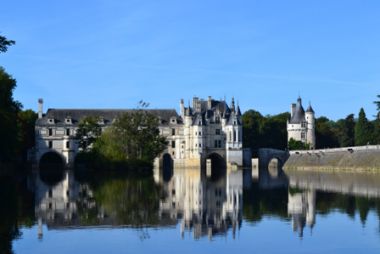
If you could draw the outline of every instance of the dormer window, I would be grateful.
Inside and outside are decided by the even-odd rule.
[[[48,118],[48,123],[50,124],[54,124],[55,122],[54,118]]]
[[[170,120],[170,121],[172,124],[176,124],[177,123],[177,119],[174,117],[173,116]]]
[[[68,124],[72,124],[72,121],[71,117],[66,117],[65,119],[65,123]]]

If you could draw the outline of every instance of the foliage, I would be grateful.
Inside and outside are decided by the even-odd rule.
[[[325,117],[320,117],[315,120],[316,127],[316,148],[329,148],[338,147],[339,143],[335,134],[334,130],[335,126],[335,122],[332,121]]]
[[[0,53],[6,52],[8,49],[8,47],[15,44],[15,41],[11,40],[9,40],[5,37],[0,35]]]
[[[370,143],[371,141],[372,132],[371,131],[371,126],[366,116],[365,112],[363,108],[361,108],[359,113],[359,117],[355,127],[355,145],[359,146],[362,145],[366,145]]]
[[[82,151],[89,151],[89,149],[101,134],[102,130],[100,125],[99,124],[100,117],[89,116],[84,118],[83,118],[79,124],[78,123],[78,128],[76,132],[76,139],[78,140],[79,146]]]
[[[355,145],[355,123],[354,114],[349,114],[345,119],[341,119],[336,122],[336,126],[335,130],[340,147],[344,147],[353,146]]]
[[[164,137],[160,136],[158,127],[159,121],[154,115],[144,110],[136,110],[134,111],[125,113],[119,116],[113,124],[105,131],[94,145],[94,149],[101,155],[113,161],[131,160],[154,161],[152,160],[166,148],[166,140]]]
[[[374,101],[375,105],[376,103],[377,109],[379,112],[380,114],[380,95],[377,95],[378,101]]]
[[[18,115],[21,108],[21,104],[13,99],[13,91],[16,86],[16,80],[11,77],[1,66],[0,69],[0,127],[0,161],[8,161],[12,160],[15,156],[17,148],[18,139],[17,122]]]
[[[291,138],[288,143],[288,149],[291,150],[308,150],[310,149],[310,145],[308,144],[303,143],[305,142],[295,140],[292,138]]]
[[[256,150],[263,147],[268,147],[282,149],[286,149],[287,145],[287,139],[286,124],[289,117],[289,113],[284,113],[272,116],[263,116],[257,111],[253,110],[249,110],[243,114],[242,118],[243,124],[243,143],[244,147],[248,147],[255,151]]]
[[[26,110],[24,111],[20,111],[18,114],[17,124],[18,126],[18,150],[17,154],[18,154],[22,157],[25,162],[27,158],[27,151],[32,148],[34,147],[35,141],[35,123],[37,118],[37,114],[34,111],[30,110]]]

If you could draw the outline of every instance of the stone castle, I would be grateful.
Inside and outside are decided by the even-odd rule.
[[[232,166],[243,166],[243,161],[250,160],[250,153],[246,154],[243,148],[243,132],[240,106],[236,105],[233,97],[229,106],[225,100],[215,100],[211,97],[205,100],[194,96],[191,106],[185,106],[183,98],[180,102],[180,108],[179,115],[175,109],[146,109],[146,111],[156,116],[159,120],[159,133],[166,138],[168,145],[160,157],[155,159],[155,166],[162,166],[168,159],[173,167],[204,167],[210,163],[217,167]],[[99,125],[104,129],[111,125],[116,118],[124,113],[134,111],[130,109],[56,109],[52,108],[43,113],[43,100],[39,99],[38,117],[35,128],[36,138],[36,144],[31,156],[33,161],[37,164],[48,155],[58,156],[66,165],[70,166],[74,164],[76,155],[80,150],[75,136],[78,125],[84,117],[95,116],[100,118]],[[288,140],[293,139],[310,145],[310,149],[315,149],[315,113],[311,106],[305,111],[302,105],[302,99],[298,98],[297,103],[291,105],[291,117],[287,124]]]
[[[300,97],[297,99],[297,103],[291,103],[291,115],[290,119],[287,123],[288,143],[292,139],[303,142],[303,143],[308,144],[310,149],[315,149],[316,145],[315,128],[315,113],[311,105],[307,108],[306,113],[302,105],[302,100]]]
[[[156,116],[160,121],[159,128],[160,134],[167,138],[168,145],[161,157],[156,159],[156,163],[163,163],[163,159],[169,157],[174,165],[188,167],[197,167],[204,166],[207,160],[219,159],[229,165],[242,166],[243,162],[242,130],[241,113],[239,106],[236,106],[233,98],[229,106],[224,100],[215,100],[210,97],[205,101],[194,96],[192,106],[185,107],[183,98],[180,102],[180,115],[175,109],[145,110]],[[69,166],[74,164],[75,157],[79,150],[78,141],[74,138],[79,122],[86,116],[96,116],[101,118],[99,123],[103,129],[111,125],[115,118],[124,113],[134,111],[125,109],[49,109],[43,115],[43,102],[41,98],[39,102],[38,117],[35,128],[36,136],[36,145],[34,151],[34,160],[37,164],[48,154],[56,154]]]

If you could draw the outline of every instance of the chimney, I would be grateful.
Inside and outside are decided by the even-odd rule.
[[[184,100],[182,98],[180,101],[180,114],[183,118],[185,114]]]
[[[297,104],[293,103],[291,105],[291,117],[293,117],[294,113],[295,113],[296,105]]]
[[[211,109],[212,107],[212,97],[210,96],[208,96],[208,109]]]
[[[40,120],[43,116],[43,99],[41,98],[39,99],[38,100],[38,117]]]

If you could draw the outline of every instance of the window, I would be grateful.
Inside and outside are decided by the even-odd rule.
[[[203,133],[199,132],[199,136],[203,135],[201,134]]]
[[[218,140],[218,147],[221,148],[222,147],[221,142],[221,140]]]
[[[50,127],[48,130],[48,135],[51,136],[53,135],[53,131]]]
[[[70,129],[68,127],[66,130],[66,136],[70,136]]]
[[[175,141],[171,141],[171,147],[174,148],[175,148]]]
[[[52,190],[50,188],[48,194],[49,198],[53,197],[52,196]]]
[[[305,139],[306,137],[305,132],[301,132],[301,139]]]
[[[301,125],[301,127],[305,128],[307,123],[306,122],[302,122]]]
[[[216,139],[214,142],[214,147],[217,148],[218,147],[218,143]]]
[[[216,124],[217,123],[220,123],[220,117],[218,115],[215,119]]]
[[[176,133],[175,129],[173,127],[172,132],[173,137]]]
[[[236,131],[234,129],[233,134],[233,140],[235,143],[236,139]]]
[[[70,147],[70,142],[68,141],[66,141],[66,148],[69,149]]]
[[[238,122],[234,121],[234,125],[236,125],[236,123]]]
[[[220,135],[220,129],[216,129],[215,132],[216,135]]]
[[[202,147],[202,144],[200,142],[199,147]]]
[[[48,141],[48,147],[51,148],[53,147],[53,141]]]

